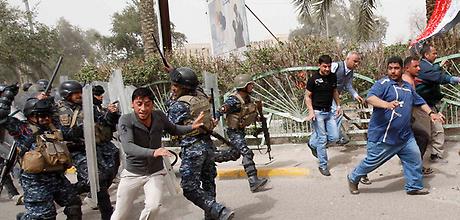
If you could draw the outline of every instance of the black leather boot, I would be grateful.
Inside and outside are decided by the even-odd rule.
[[[250,187],[251,192],[257,192],[258,190],[262,189],[264,185],[268,182],[268,179],[264,178],[259,178],[255,175],[251,176],[249,176],[248,179]]]

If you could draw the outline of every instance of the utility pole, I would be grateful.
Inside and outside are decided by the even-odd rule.
[[[159,3],[159,7],[161,27],[161,35],[163,48],[165,49],[165,52],[171,52],[172,50],[171,28],[170,22],[169,11],[168,0],[159,0],[158,3]]]
[[[32,14],[30,10],[28,0],[23,0],[23,1],[25,5],[27,16],[28,21],[31,33],[32,32],[34,32],[34,29],[32,19]]]

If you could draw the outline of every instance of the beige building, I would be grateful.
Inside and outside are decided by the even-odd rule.
[[[188,55],[195,56],[202,56],[206,57],[208,56],[212,56],[212,52],[211,45],[210,43],[191,43],[189,44],[185,44],[184,47],[180,48],[179,50],[184,53]],[[251,42],[248,48],[261,48],[274,45],[278,43],[273,37],[260,41],[255,41]],[[288,34],[280,34],[276,36],[280,42],[287,42],[288,40]]]

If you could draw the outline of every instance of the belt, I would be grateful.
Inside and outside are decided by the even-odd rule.
[[[314,111],[315,110],[326,112],[330,112],[331,111],[331,107],[326,107],[328,108],[324,107],[323,108],[319,107],[313,107]]]

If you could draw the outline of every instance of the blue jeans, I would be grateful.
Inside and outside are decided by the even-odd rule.
[[[341,128],[343,117],[343,115],[344,113],[340,114],[339,116],[335,116],[335,119],[337,124],[338,132],[338,136],[339,136],[338,138],[339,140],[343,138],[342,130]],[[333,112],[335,114],[337,110],[337,106],[335,100],[332,101],[331,112]]]
[[[380,142],[368,142],[367,147],[367,156],[348,176],[349,180],[354,183],[358,183],[361,178],[379,167],[395,155],[398,155],[402,163],[404,176],[406,180],[405,189],[407,191],[423,189],[422,162],[419,148],[416,143],[415,138],[411,137],[407,142],[400,145],[390,145]]]
[[[327,169],[327,159],[328,161],[326,147],[327,142],[334,142],[338,140],[338,131],[337,124],[335,118],[335,112],[329,111],[329,112],[314,110],[315,114],[315,119],[312,123],[313,127],[313,131],[310,138],[309,142],[310,146],[316,149],[319,161],[319,167],[323,169]]]

